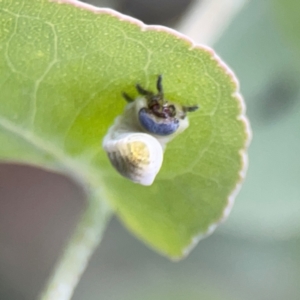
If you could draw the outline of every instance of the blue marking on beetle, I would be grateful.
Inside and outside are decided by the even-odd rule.
[[[179,125],[179,120],[174,118],[169,118],[165,119],[161,118],[157,121],[158,118],[154,115],[148,112],[146,108],[142,108],[139,112],[139,119],[140,123],[144,129],[145,129],[149,132],[156,135],[165,136],[172,134],[178,129]]]

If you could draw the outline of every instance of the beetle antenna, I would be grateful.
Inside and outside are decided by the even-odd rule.
[[[160,75],[162,74],[158,75],[156,87],[157,87],[157,91],[158,91],[157,95],[158,99],[162,100],[163,105],[165,103],[164,99],[164,95],[162,83],[162,75]]]
[[[147,96],[151,96],[154,94],[151,92],[146,90],[142,87],[141,86],[140,84],[136,84],[136,88],[139,94]]]
[[[123,92],[122,94],[123,98],[127,101],[126,102],[130,103],[134,101],[134,99],[130,97],[127,93]]]
[[[183,111],[186,112],[193,112],[197,110],[198,108],[199,110],[199,106],[197,105],[193,106],[183,106]]]
[[[160,75],[162,74],[158,75],[157,83],[156,88],[157,86],[158,94],[162,96],[163,96],[163,92],[162,79],[162,75]]]

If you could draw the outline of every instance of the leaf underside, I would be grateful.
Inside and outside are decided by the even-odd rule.
[[[161,27],[148,26],[109,10],[101,10],[72,1],[61,3],[44,0],[0,1],[1,30],[0,39],[0,84],[1,88],[0,113],[0,158],[5,161],[15,161],[45,167],[77,177],[90,187],[101,191],[102,201],[108,201],[125,224],[139,237],[160,252],[171,257],[181,257],[197,238],[213,230],[216,224],[228,215],[236,190],[243,176],[245,165],[243,152],[247,144],[249,132],[247,122],[243,115],[243,104],[237,91],[238,87],[233,75],[214,55],[211,50],[198,46],[193,46],[191,42],[176,33]],[[163,74],[165,96],[169,100],[186,105],[199,105],[201,109],[189,115],[190,127],[171,142],[166,149],[162,169],[151,187],[140,186],[121,177],[111,166],[101,146],[103,137],[117,115],[121,114],[126,104],[120,95],[124,91],[133,97],[138,96],[134,86],[138,82],[147,89],[155,90],[157,74]]]

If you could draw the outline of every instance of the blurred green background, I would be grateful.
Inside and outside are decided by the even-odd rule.
[[[254,137],[249,152],[249,168],[247,178],[229,218],[212,236],[202,241],[184,261],[174,263],[150,250],[126,231],[115,218],[111,221],[100,247],[94,255],[72,299],[103,300],[172,300],[237,300],[300,299],[300,158],[300,0],[249,0],[234,18],[213,47],[235,72],[240,81],[242,93],[247,105],[247,113],[251,123]],[[83,190],[63,176],[24,166],[1,164],[0,169],[0,300],[34,300],[41,289],[68,237],[72,231],[85,204]],[[176,0],[127,0],[101,1],[93,0],[94,5],[111,7],[140,19],[149,24],[161,24],[175,27],[192,1]]]

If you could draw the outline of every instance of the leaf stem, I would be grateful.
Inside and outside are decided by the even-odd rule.
[[[89,259],[100,242],[105,228],[111,212],[107,205],[100,198],[98,194],[92,194],[88,202],[87,207],[80,220],[76,228],[74,233],[65,249],[61,258],[56,266],[52,275],[49,279],[40,297],[41,300],[67,300],[71,299],[75,288],[88,263]]]
[[[195,40],[195,42],[205,44],[211,46],[215,43],[222,33],[230,23],[233,18],[240,10],[243,6],[248,0],[195,0],[183,17],[181,21],[176,28],[177,30]]]

